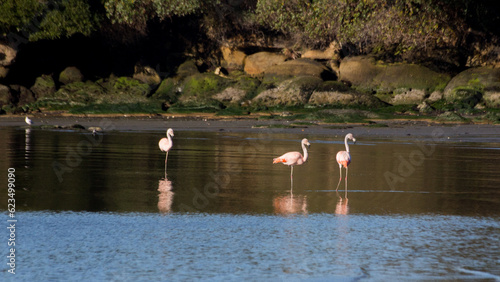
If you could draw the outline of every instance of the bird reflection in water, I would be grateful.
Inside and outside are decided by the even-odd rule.
[[[347,215],[349,212],[348,200],[347,195],[347,191],[346,189],[344,199],[338,192],[338,191],[336,192],[338,199],[336,206],[335,213],[336,214],[343,215]]]
[[[166,178],[159,180],[158,187],[159,194],[158,197],[158,208],[161,213],[169,213],[171,210],[173,201],[174,193],[172,190],[172,182]]]
[[[30,158],[31,148],[31,137],[30,139],[31,130],[30,128],[26,128],[25,131],[25,168],[28,168],[29,166],[28,162]]]
[[[307,197],[304,195],[294,196],[292,192],[290,195],[280,196],[274,198],[273,201],[274,212],[278,214],[288,215],[289,214],[308,214],[307,205]]]

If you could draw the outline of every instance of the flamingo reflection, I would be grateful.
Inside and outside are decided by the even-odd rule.
[[[30,128],[26,128],[25,131],[25,168],[27,168],[29,167],[28,162],[30,157],[31,147],[31,137],[30,139],[31,130]]]
[[[280,196],[273,198],[273,205],[275,213],[280,214],[286,215],[291,214],[300,214],[298,213],[306,214],[308,213],[307,206],[307,197],[303,195],[295,196],[291,192],[290,195]]]
[[[343,199],[342,197],[338,192],[336,193],[338,198],[339,198],[336,205],[335,214],[343,215],[347,215],[349,212],[348,200],[347,195],[347,191],[345,191],[345,196]]]
[[[160,192],[158,196],[158,208],[161,213],[169,213],[171,210],[174,194],[172,190],[172,182],[166,178],[159,180],[158,187],[158,191]]]

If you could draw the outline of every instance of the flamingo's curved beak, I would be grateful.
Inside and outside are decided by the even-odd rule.
[[[352,139],[354,144],[356,143],[356,139],[354,138]]]

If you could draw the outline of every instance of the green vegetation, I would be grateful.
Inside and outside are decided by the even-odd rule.
[[[482,48],[464,42],[472,29],[483,38],[477,44],[487,44],[499,36],[498,28],[500,24],[495,1],[453,0],[405,0],[383,1],[374,0],[356,1],[324,0],[296,0],[292,1],[270,0],[223,1],[217,0],[149,0],[145,1],[123,0],[110,0],[94,1],[72,0],[39,1],[33,0],[3,0],[0,5],[0,32],[4,35],[16,33],[33,41],[69,37],[77,33],[89,36],[94,33],[106,34],[111,38],[121,38],[126,41],[137,40],[136,34],[149,35],[151,25],[162,24],[173,26],[177,23],[190,22],[208,41],[198,45],[209,46],[215,42],[241,35],[255,36],[260,34],[260,41],[276,35],[282,35],[291,40],[293,48],[310,47],[325,47],[335,40],[355,53],[371,53],[383,58],[394,57],[415,61],[423,58],[434,59],[461,59]]]

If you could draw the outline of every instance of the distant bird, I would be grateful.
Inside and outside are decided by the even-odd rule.
[[[339,164],[340,176],[336,191],[337,190],[338,190],[342,177],[342,167],[343,165],[346,170],[345,185],[346,192],[347,190],[347,185],[348,165],[350,164],[351,160],[350,152],[349,150],[348,139],[351,139],[355,144],[356,140],[351,133],[348,133],[345,137],[345,146],[346,150],[344,151],[339,151],[336,156],[337,163]]]
[[[166,177],[167,169],[167,163],[168,153],[172,146],[173,145],[172,138],[174,136],[174,132],[173,129],[169,128],[166,133],[167,138],[162,138],[159,142],[159,144],[158,144],[161,151],[166,152],[165,165],[165,175]]]
[[[33,123],[31,119],[27,116],[25,117],[25,121],[28,125],[32,125]]]
[[[290,152],[286,153],[279,157],[273,159],[273,164],[280,163],[282,163],[291,167],[291,183],[293,188],[293,169],[294,165],[301,165],[306,162],[308,158],[308,154],[306,146],[310,146],[310,144],[306,138],[302,139],[301,144],[303,151],[304,156],[299,152]]]

